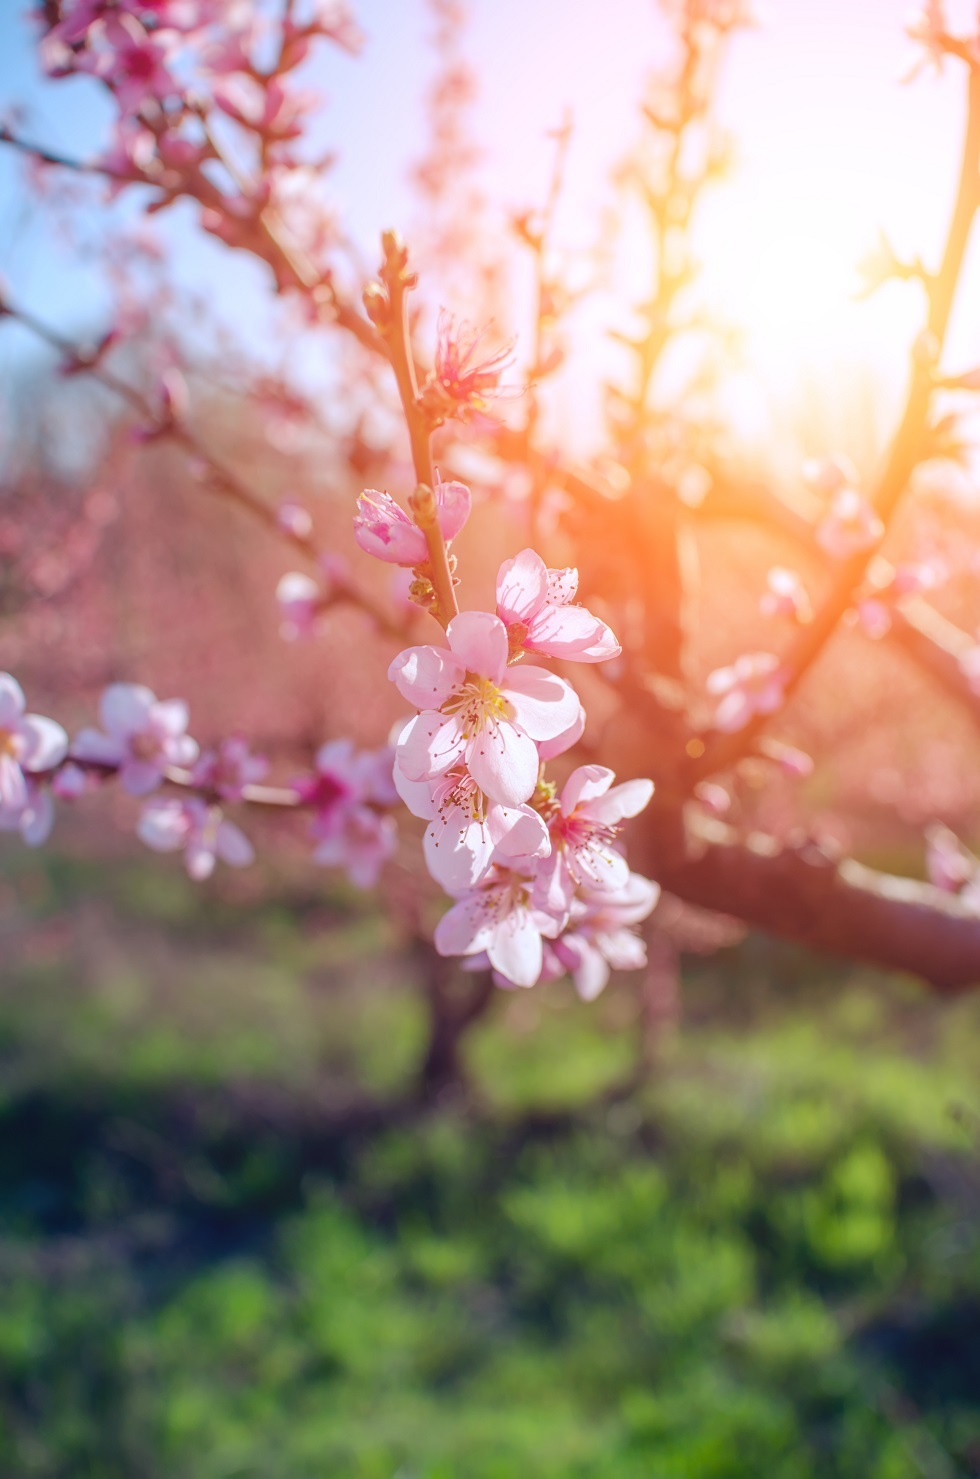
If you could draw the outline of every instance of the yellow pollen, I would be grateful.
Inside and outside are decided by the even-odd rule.
[[[0,755],[6,755],[16,759],[18,752],[17,737],[15,733],[8,730],[0,729]]]

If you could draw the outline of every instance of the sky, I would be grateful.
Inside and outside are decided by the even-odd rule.
[[[723,78],[718,113],[736,140],[734,173],[704,205],[697,236],[705,300],[747,328],[743,415],[763,427],[774,405],[812,384],[860,385],[862,374],[874,378],[885,403],[898,397],[922,306],[914,287],[890,286],[869,303],[855,303],[856,264],[884,229],[898,250],[934,262],[955,186],[963,111],[963,69],[949,65],[940,77],[927,70],[912,85],[901,82],[917,54],[903,32],[909,10],[902,0],[771,0],[758,6],[759,26],[735,41]],[[646,78],[664,54],[666,32],[651,0],[472,0],[467,52],[481,79],[476,119],[488,192],[519,209],[541,201],[552,155],[547,134],[570,108],[575,129],[557,234],[566,246],[588,240],[609,198],[608,166],[622,157],[637,132],[637,106]],[[420,104],[433,67],[425,42],[430,26],[422,0],[361,0],[354,6],[369,40],[358,60],[324,47],[314,78],[328,98],[317,135],[339,151],[333,186],[350,227],[371,255],[382,228],[411,222],[413,208],[405,177],[421,140]],[[88,328],[105,307],[96,273],[74,262],[22,188],[18,162],[0,148],[0,270],[23,301],[61,326]],[[39,79],[21,3],[0,5],[0,110],[24,103],[33,136],[81,156],[97,150],[110,122],[109,108],[84,78],[52,83]],[[178,210],[165,222],[181,278],[206,287],[231,322],[257,343],[263,336],[262,272],[191,229],[191,214]],[[974,243],[970,275],[958,302],[947,364],[962,369],[980,357],[980,256]],[[5,330],[0,355],[8,361],[25,347]],[[967,25],[975,7],[953,2],[950,17]]]

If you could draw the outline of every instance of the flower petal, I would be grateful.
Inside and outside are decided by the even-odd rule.
[[[577,661],[598,662],[617,657],[622,649],[609,627],[582,606],[548,606],[540,611],[529,624],[529,630],[524,645],[527,649],[557,658]]]
[[[507,722],[488,723],[466,744],[465,755],[467,767],[476,783],[489,799],[505,806],[518,806],[526,802],[533,792],[537,782],[539,763],[537,747],[528,735]]]
[[[20,730],[25,742],[20,762],[27,770],[38,771],[53,768],[65,757],[68,749],[68,735],[60,724],[44,716],[28,714],[20,721]]]
[[[254,849],[250,841],[237,825],[224,818],[218,825],[216,836],[216,851],[218,856],[230,866],[241,867],[251,864],[255,856]]]
[[[500,689],[514,707],[517,722],[524,731],[536,740],[551,740],[575,724],[581,704],[578,696],[568,683],[541,667],[518,665],[508,670]]]
[[[93,728],[84,728],[71,742],[70,753],[77,759],[113,766],[121,764],[128,752],[122,740],[107,735]]]
[[[10,674],[3,671],[0,675],[0,728],[12,728],[16,726],[25,708],[25,697],[19,682]]]
[[[142,732],[148,725],[151,710],[157,701],[152,691],[144,686],[125,683],[116,683],[108,686],[103,693],[100,703],[100,713],[104,727],[113,737],[126,738],[132,734]]]
[[[584,800],[578,810],[589,819],[611,825],[638,815],[649,803],[654,792],[654,784],[650,779],[638,778],[617,785],[603,795]]]
[[[472,499],[469,487],[457,481],[437,482],[435,494],[439,527],[446,541],[450,541],[458,535],[470,515]]]
[[[561,813],[566,817],[585,803],[592,801],[606,793],[615,779],[615,772],[604,766],[592,764],[576,768],[568,778],[562,790],[560,801]]]
[[[529,547],[501,565],[497,576],[496,593],[497,613],[506,624],[520,622],[529,626],[533,616],[546,602],[548,591],[548,570],[540,556]]]
[[[508,641],[506,628],[497,615],[480,611],[465,611],[454,617],[447,628],[447,636],[453,653],[464,669],[499,684],[505,672],[508,656]]]
[[[0,806],[3,810],[18,813],[27,804],[28,796],[26,782],[20,766],[9,754],[0,753]]]
[[[494,849],[494,844],[486,824],[468,819],[462,809],[454,808],[437,816],[426,830],[423,847],[427,867],[433,878],[449,893],[458,893],[477,884],[488,871]]]
[[[465,674],[465,664],[450,651],[430,645],[407,648],[393,660],[388,669],[388,676],[405,700],[419,710],[435,710],[440,708],[463,682]]]
[[[516,908],[504,917],[493,932],[486,949],[492,966],[517,986],[530,987],[536,984],[540,976],[543,962],[543,952],[541,936],[526,909]]]

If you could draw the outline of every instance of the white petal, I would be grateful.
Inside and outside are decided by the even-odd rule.
[[[531,549],[525,549],[516,557],[503,563],[497,575],[496,596],[498,613],[506,623],[519,623],[529,624],[533,615],[546,601],[548,590],[548,571],[542,559]]]
[[[504,624],[495,614],[479,611],[465,611],[453,618],[447,629],[447,637],[454,654],[466,670],[499,683],[504,674],[509,652],[507,633]]]
[[[388,669],[388,676],[405,700],[419,710],[438,710],[462,683],[465,675],[465,667],[453,653],[444,649],[426,645],[406,649],[393,660]]]
[[[537,749],[532,739],[521,730],[506,722],[486,724],[466,745],[465,754],[466,762],[473,779],[489,799],[509,807],[521,805],[531,796],[537,783],[539,760]]]
[[[517,986],[530,987],[538,983],[543,963],[543,953],[541,937],[525,908],[517,908],[507,915],[493,932],[486,951],[494,968]]]
[[[236,825],[224,818],[218,825],[216,837],[216,849],[218,856],[230,866],[241,867],[251,864],[255,856],[254,849],[249,839]]]
[[[108,686],[101,697],[100,710],[104,728],[113,736],[124,738],[132,734],[142,732],[148,725],[151,710],[156,702],[155,695],[146,686],[124,683],[117,683]]]
[[[508,670],[500,689],[513,706],[517,721],[521,728],[535,740],[550,740],[561,734],[576,721],[581,704],[579,698],[570,685],[545,669],[535,666],[516,665]]]
[[[60,724],[44,716],[28,714],[20,722],[20,732],[26,741],[20,763],[28,770],[37,771],[53,768],[65,757],[68,747],[68,735]]]
[[[0,728],[14,728],[24,711],[25,707],[25,697],[19,682],[10,674],[3,671],[0,675]]]

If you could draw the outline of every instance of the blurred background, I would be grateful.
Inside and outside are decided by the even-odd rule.
[[[134,802],[107,790],[63,811],[42,852],[0,834],[0,1473],[49,1479],[307,1479],[593,1479],[965,1479],[980,1469],[980,1000],[933,996],[918,982],[808,953],[667,899],[655,917],[649,971],[584,1005],[567,981],[494,997],[462,1039],[453,1079],[418,1092],[432,1021],[433,965],[389,902],[312,867],[302,824],[249,820],[260,861],[199,885],[133,838]],[[770,566],[794,564],[816,590],[826,575],[785,522],[741,517],[752,489],[778,482],[792,507],[806,508],[804,459],[842,453],[870,478],[896,419],[922,305],[907,282],[860,299],[858,266],[882,231],[908,257],[938,253],[957,175],[963,92],[947,68],[902,82],[918,60],[892,0],[779,0],[734,40],[716,89],[725,164],[695,219],[698,311],[711,326],[711,352],[665,365],[658,436],[681,398],[726,457],[734,518],[688,500],[700,574],[690,681],[765,641],[757,603]],[[332,220],[351,282],[376,269],[379,231],[400,226],[423,271],[417,332],[431,341],[441,305],[517,338],[515,380],[532,364],[534,265],[497,247],[548,196],[558,142],[567,137],[553,231],[562,284],[561,356],[540,403],[540,426],[568,457],[604,469],[609,391],[624,375],[622,335],[644,290],[648,245],[628,187],[658,69],[673,55],[671,8],[627,0],[605,7],[475,0],[468,8],[363,0],[363,53],[319,52],[302,79],[322,96],[310,145],[336,154],[316,223]],[[241,731],[289,777],[329,738],[380,745],[401,708],[380,677],[395,648],[358,609],[330,608],[312,641],[284,642],[275,592],[291,556],[222,500],[209,500],[186,456],[13,322],[0,322],[0,664],[70,730],[90,721],[104,684],[121,679],[186,697],[201,741]],[[187,203],[150,218],[100,183],[33,166],[0,151],[0,273],[18,303],[79,344],[123,326],[115,373],[148,388],[180,366],[195,429],[272,504],[294,498],[378,602],[400,612],[399,591],[354,546],[350,509],[362,486],[405,488],[409,470],[385,378],[272,294],[265,267],[201,231]],[[817,761],[803,780],[749,767],[730,787],[731,817],[921,878],[924,826],[939,819],[975,845],[980,827],[977,719],[890,645],[852,623],[795,696],[779,733]],[[889,538],[889,557],[942,565],[936,610],[972,637],[980,624],[980,509],[972,451],[928,463]],[[89,78],[43,79],[31,19],[7,7],[0,18],[0,109],[29,138],[81,159],[105,147],[113,111]],[[486,492],[457,548],[473,605],[489,591],[498,562],[526,542],[526,496],[512,468],[462,439],[457,470]],[[951,366],[972,368],[980,341],[980,268],[973,243],[948,344]],[[534,515],[562,560],[591,546],[548,489]],[[613,511],[584,577],[599,606],[617,593]],[[405,888],[419,886],[418,836],[406,822],[398,864]],[[618,734],[595,692],[595,739],[615,752]],[[467,168],[440,186],[448,128]],[[504,424],[520,424],[520,397],[496,408]]]

